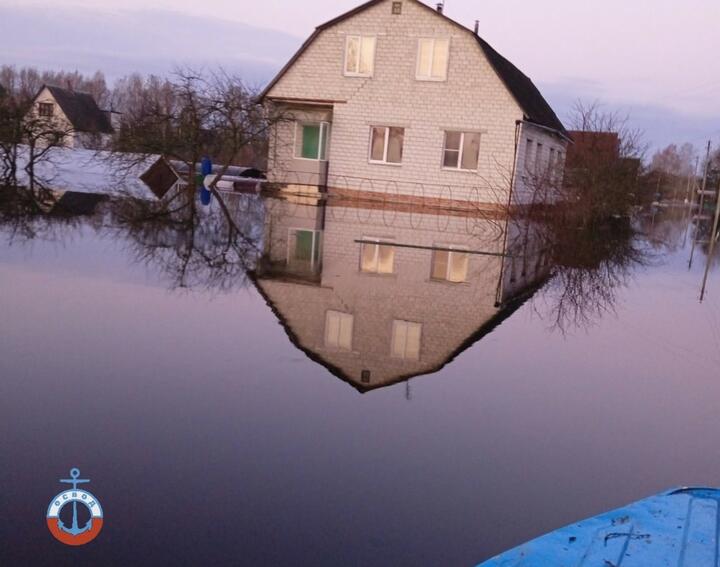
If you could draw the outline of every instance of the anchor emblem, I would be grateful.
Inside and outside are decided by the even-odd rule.
[[[59,482],[72,485],[71,489],[66,490],[57,495],[50,504],[47,514],[47,525],[54,537],[65,544],[72,545],[82,545],[91,541],[99,534],[103,524],[103,512],[98,500],[90,492],[78,488],[78,485],[89,483],[90,479],[81,479],[79,468],[71,468],[69,479],[60,479]],[[72,504],[72,522],[69,527],[60,519],[60,511],[68,504]],[[82,528],[78,522],[78,503],[86,507],[91,516]]]
[[[85,527],[81,528],[78,527],[77,506],[78,501],[72,500],[73,512],[72,524],[70,528],[66,527],[60,518],[57,519],[59,529],[74,536],[76,536],[90,530],[92,527],[92,516],[86,523]],[[80,472],[78,468],[72,468],[70,472],[71,479],[60,479],[61,483],[73,484],[73,490],[77,490],[77,485],[90,482],[89,479],[79,479]]]

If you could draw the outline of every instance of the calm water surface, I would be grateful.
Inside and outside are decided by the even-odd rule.
[[[662,223],[672,243],[654,247],[651,260],[629,267],[622,281],[600,278],[600,291],[581,282],[582,313],[558,319],[558,302],[575,282],[557,277],[526,301],[495,310],[496,287],[498,265],[491,256],[470,255],[467,265],[422,247],[451,248],[457,235],[437,236],[438,227],[454,226],[454,218],[424,229],[401,217],[324,217],[300,207],[249,219],[249,234],[262,235],[265,267],[248,280],[242,270],[223,267],[220,274],[199,268],[184,279],[163,250],[177,247],[178,235],[160,237],[102,228],[102,221],[84,219],[26,238],[0,232],[0,424],[1,430],[0,565],[471,565],[544,532],[677,485],[720,485],[720,457],[715,434],[720,428],[720,277],[712,271],[706,302],[698,303],[703,254],[689,272],[681,227]],[[97,540],[81,549],[67,548],[52,539],[45,525],[44,511],[71,467],[79,467],[105,509],[105,527]],[[362,240],[383,236],[416,247],[394,249],[395,277],[361,274],[358,266],[382,264],[381,250],[361,252]],[[461,289],[412,272],[424,261],[441,271],[450,263],[469,280]],[[396,332],[391,321],[422,323],[420,350],[415,358],[411,328]],[[355,314],[351,332],[333,324],[327,312]],[[319,225],[325,232],[322,245],[307,240]],[[341,348],[348,332],[353,344],[349,353]]]

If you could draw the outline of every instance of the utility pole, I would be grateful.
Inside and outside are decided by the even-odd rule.
[[[697,156],[695,166],[692,172],[688,176],[688,180],[685,199],[685,203],[688,205],[687,212],[688,218],[684,235],[682,247],[684,249],[686,245],[689,228],[692,215],[692,211],[694,204],[695,187],[697,182],[697,173],[699,165],[699,156]],[[683,215],[683,221],[685,216]]]
[[[699,209],[698,214],[696,217],[698,221],[698,225],[693,236],[693,240],[689,264],[689,269],[691,269],[693,261],[695,247],[697,243],[697,239],[699,224],[703,213],[705,192],[707,187],[707,180],[710,161],[711,142],[709,139],[707,146],[706,156],[702,186],[700,192]]]
[[[715,195],[716,201],[716,208],[712,230],[710,236],[710,241],[707,261],[704,274],[700,299],[701,303],[704,299],[709,272],[713,257],[715,246],[718,240],[718,227],[720,223],[720,183]]]
[[[686,203],[691,203],[693,199],[692,190],[696,181],[697,176],[697,172],[699,165],[699,156],[697,156],[695,165],[693,171],[688,174],[687,184],[685,198]]]

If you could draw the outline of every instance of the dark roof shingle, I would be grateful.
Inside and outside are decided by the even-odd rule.
[[[92,95],[87,93],[73,91],[58,87],[49,85],[45,85],[67,117],[76,131],[108,134],[113,132],[113,130],[108,113],[100,109]]]
[[[562,123],[530,78],[523,73],[508,60],[501,55],[484,40],[478,36],[475,36],[483,51],[498,75],[524,111],[528,121],[558,131],[567,137],[567,132]]]

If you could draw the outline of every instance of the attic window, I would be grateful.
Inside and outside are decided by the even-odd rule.
[[[396,320],[393,323],[391,349],[391,353],[394,358],[399,358],[407,360],[418,360],[420,356],[420,348],[422,329],[422,325],[418,323]]]
[[[40,117],[52,117],[54,113],[54,103],[38,103],[38,110]]]
[[[346,43],[345,61],[344,72],[345,76],[364,77],[371,77],[373,74],[376,43],[376,37],[372,36],[347,36]]]
[[[402,11],[402,2],[397,1],[392,3],[392,15],[401,15]]]
[[[418,51],[416,77],[418,80],[433,81],[445,81],[447,77],[447,72],[449,53],[449,39],[421,38],[418,42]]]
[[[342,350],[351,350],[352,346],[353,323],[354,319],[353,315],[341,312],[333,311],[327,311],[326,316],[325,339],[325,346]]]

